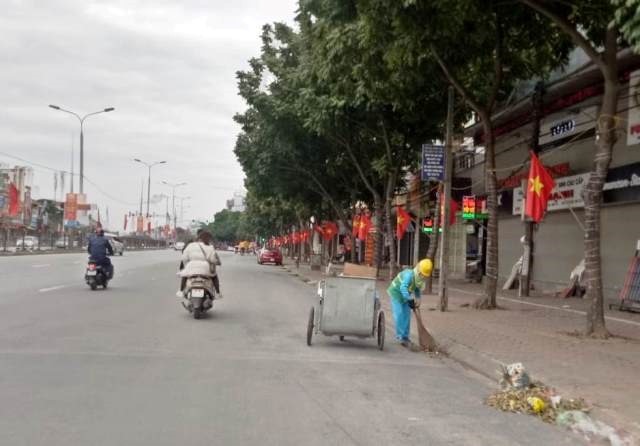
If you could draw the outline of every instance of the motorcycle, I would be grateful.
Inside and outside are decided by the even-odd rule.
[[[212,278],[207,276],[201,276],[197,275],[187,277],[184,293],[184,297],[182,303],[183,307],[193,315],[194,319],[200,319],[205,312],[212,308],[215,298],[215,291]]]
[[[91,290],[96,290],[98,286],[102,286],[105,290],[106,289],[111,278],[106,270],[100,265],[96,264],[96,262],[90,259],[87,266],[85,274],[85,279],[86,283],[90,286]]]

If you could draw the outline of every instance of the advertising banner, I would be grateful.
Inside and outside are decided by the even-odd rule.
[[[75,222],[77,219],[78,202],[78,198],[77,194],[73,193],[67,193],[64,206],[64,214],[65,226],[69,222]]]

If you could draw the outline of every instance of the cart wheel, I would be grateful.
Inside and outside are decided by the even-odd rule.
[[[344,342],[345,338],[344,336],[339,336],[339,340],[343,342]]]
[[[378,312],[377,325],[377,343],[379,350],[383,350],[384,346],[385,334],[385,316],[383,311]]]
[[[309,317],[307,329],[307,345],[311,347],[311,343],[314,325],[314,320],[315,308],[313,307],[312,306],[309,315]]]

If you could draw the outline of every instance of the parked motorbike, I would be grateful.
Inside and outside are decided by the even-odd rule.
[[[182,303],[183,307],[193,315],[194,319],[200,319],[205,312],[212,308],[215,298],[215,292],[212,278],[205,276],[192,276],[187,278],[186,286],[184,292],[184,297]]]
[[[87,266],[85,274],[85,279],[86,283],[90,286],[91,290],[96,290],[98,286],[102,286],[105,290],[107,288],[109,280],[111,279],[105,269],[94,261],[90,259]]]

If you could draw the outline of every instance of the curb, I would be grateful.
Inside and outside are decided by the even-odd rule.
[[[446,356],[466,370],[474,373],[486,379],[497,385],[496,371],[505,363],[487,353],[480,351],[447,336],[439,336],[437,332],[431,330],[431,334],[438,340],[438,344],[443,347],[444,353],[440,356]],[[615,412],[608,408],[598,406],[596,402],[591,402],[594,410],[591,413],[596,420],[601,420],[613,427],[619,424],[616,421],[617,417]],[[298,276],[299,279],[311,286],[315,286],[318,281],[310,279],[299,272],[295,272],[286,265],[282,265],[282,268],[286,270],[291,276]],[[388,329],[395,330],[392,317],[388,317],[385,324]],[[391,312],[390,308],[383,300],[382,307],[386,312]],[[415,335],[411,335],[412,342],[418,343]],[[628,429],[622,428],[629,433]],[[635,435],[631,432],[633,439]]]

